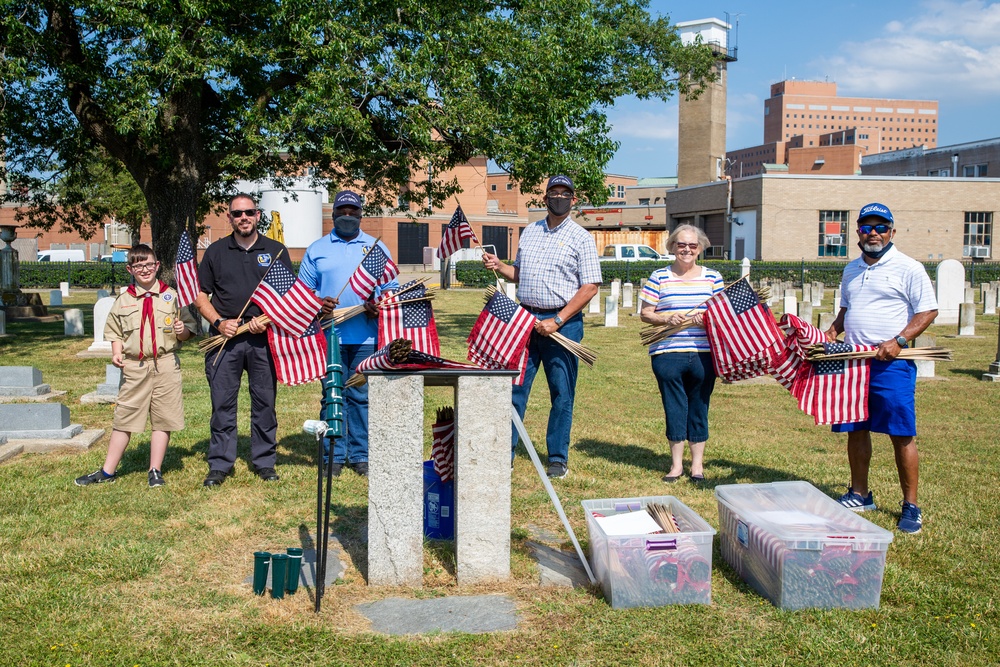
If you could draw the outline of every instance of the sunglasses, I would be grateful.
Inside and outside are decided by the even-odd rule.
[[[875,225],[865,224],[863,225],[859,225],[858,229],[862,234],[867,235],[874,231],[881,235],[887,233],[891,228],[891,226],[887,224],[877,224]]]
[[[682,249],[686,248],[688,249],[695,250],[699,248],[700,243],[686,243],[676,242],[675,245],[675,249]]]
[[[252,209],[240,210],[232,210],[229,212],[232,218],[239,218],[245,215],[247,217],[254,217],[257,213],[257,209],[251,208]]]

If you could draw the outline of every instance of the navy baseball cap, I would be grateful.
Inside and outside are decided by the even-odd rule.
[[[861,208],[857,221],[859,224],[864,218],[872,216],[879,217],[892,224],[894,223],[893,215],[888,207],[880,203],[874,202],[868,204]]]
[[[565,186],[575,193],[575,188],[571,179],[565,175],[557,175],[550,178],[547,185],[546,192],[556,186]]]
[[[334,204],[334,210],[343,206],[352,206],[360,209],[363,208],[360,197],[352,191],[348,190],[344,190],[337,193]]]

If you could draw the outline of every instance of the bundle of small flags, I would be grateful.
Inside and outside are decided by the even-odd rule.
[[[406,339],[400,338],[381,348],[368,358],[361,361],[357,366],[354,374],[345,382],[345,387],[354,387],[362,385],[367,381],[363,373],[374,370],[399,371],[414,371],[438,369],[455,369],[460,370],[477,369],[481,367],[460,362],[456,362],[414,350],[412,342]]]

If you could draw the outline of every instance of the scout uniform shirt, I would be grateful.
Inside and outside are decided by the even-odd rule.
[[[173,330],[173,324],[179,316],[189,329],[194,330],[195,324],[187,310],[178,308],[177,292],[161,281],[157,281],[149,291],[137,285],[133,285],[118,296],[109,314],[104,331],[105,340],[111,342],[118,341],[122,343],[124,357],[133,360],[154,358],[175,352],[180,345]],[[148,307],[143,303],[147,299],[151,300]]]

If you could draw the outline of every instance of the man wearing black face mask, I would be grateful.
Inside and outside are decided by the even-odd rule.
[[[579,359],[548,337],[556,331],[579,343],[583,337],[582,310],[597,293],[602,279],[595,241],[590,234],[571,219],[569,213],[576,200],[572,180],[564,175],[556,175],[548,181],[544,199],[548,212],[547,217],[526,227],[520,237],[516,259],[513,265],[504,264],[494,255],[483,253],[484,267],[496,271],[512,282],[518,283],[517,297],[521,305],[538,318],[528,344],[528,356],[523,385],[513,387],[513,405],[522,420],[534,377],[540,365],[544,367],[550,393],[551,405],[546,438],[548,453],[548,477],[563,478],[568,472],[568,456]],[[518,441],[518,433],[512,428],[512,455]]]
[[[372,300],[364,301],[352,289],[344,287],[366,253],[375,244],[375,239],[360,230],[362,203],[360,197],[352,191],[344,190],[336,195],[334,203],[334,228],[330,234],[312,243],[307,250],[301,263],[298,276],[301,281],[323,299],[322,314],[327,315],[336,308],[364,304],[366,313],[349,319],[335,327],[339,337],[342,362],[349,370],[345,377],[350,377],[359,362],[374,353],[377,340],[377,325],[378,309]],[[339,475],[344,465],[348,465],[359,475],[368,476],[368,389],[365,385],[359,388],[349,388],[344,391],[344,409],[347,432],[346,437],[334,439],[334,475]],[[386,284],[376,287],[374,297],[398,288],[398,283],[394,280]],[[388,248],[379,242],[388,257]]]
[[[841,310],[826,335],[832,343],[840,332],[846,332],[845,343],[878,346],[875,358],[871,363],[867,398],[869,419],[863,422],[833,425],[833,432],[848,432],[847,448],[852,483],[838,502],[857,513],[876,509],[868,477],[872,452],[871,431],[888,434],[893,445],[898,475],[903,494],[902,512],[896,528],[905,533],[918,533],[922,525],[922,513],[917,504],[918,464],[914,402],[916,372],[914,362],[897,359],[900,350],[924,331],[937,315],[937,303],[931,283],[922,265],[899,251],[892,244],[896,231],[891,211],[881,203],[870,203],[860,210],[857,230],[862,256],[846,265],[841,285]]]

